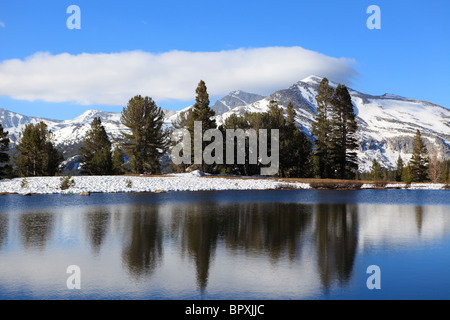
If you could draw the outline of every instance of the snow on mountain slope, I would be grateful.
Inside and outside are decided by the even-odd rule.
[[[246,92],[244,91],[239,90],[235,91],[231,91],[228,95],[217,101],[211,107],[216,113],[217,116],[239,106],[244,106],[260,100],[264,98],[264,96],[256,94]]]

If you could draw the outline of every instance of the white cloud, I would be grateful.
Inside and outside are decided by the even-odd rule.
[[[0,27],[5,28],[5,23],[1,21],[0,22]]]
[[[0,62],[0,95],[8,96],[14,99],[31,101],[38,100],[49,102],[74,102],[85,105],[99,104],[108,105],[124,105],[133,96],[138,94],[150,96],[158,102],[172,100],[189,101],[194,99],[196,86],[201,79],[206,82],[210,96],[217,97],[237,89],[264,94],[269,94],[276,90],[285,88],[312,74],[324,76],[339,82],[348,84],[357,73],[353,67],[355,61],[351,59],[331,57],[299,47],[266,47],[268,48],[243,49],[215,52],[198,52],[172,51],[160,54],[136,51],[117,53],[105,53],[72,55],[67,53],[55,55],[48,53],[37,53],[23,60],[13,59]]]

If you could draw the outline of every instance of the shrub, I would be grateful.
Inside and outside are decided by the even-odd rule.
[[[27,179],[25,178],[23,178],[21,182],[21,188],[28,188],[29,184]]]
[[[62,190],[66,190],[74,186],[75,186],[75,182],[73,178],[72,180],[72,176],[65,176],[60,178],[61,183],[60,188]]]

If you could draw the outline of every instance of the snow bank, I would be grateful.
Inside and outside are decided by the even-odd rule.
[[[195,171],[190,173],[171,174],[166,176],[151,177],[137,176],[78,176],[71,178],[75,181],[75,185],[66,190],[61,190],[61,177],[39,177],[17,178],[9,180],[0,180],[0,193],[37,194],[66,194],[99,193],[144,192],[196,191],[225,190],[262,190],[285,189],[311,189],[310,185],[306,183],[295,182],[291,183],[277,181],[274,179],[270,179],[258,177],[214,177],[199,171]],[[445,184],[415,183],[408,186],[408,189],[423,189],[436,190],[445,188]],[[406,188],[407,186],[403,184],[388,184],[383,188]],[[370,184],[364,184],[361,189],[371,189],[375,187]]]
[[[308,184],[300,183],[290,183],[280,182],[269,179],[254,179],[244,178],[240,179],[214,178],[201,177],[205,174],[198,172],[193,172],[160,177],[126,176],[79,176],[71,178],[75,181],[75,185],[66,190],[60,190],[61,182],[60,177],[39,177],[19,178],[0,181],[0,193],[37,194],[78,194],[87,192],[96,193],[142,192],[196,191],[221,190],[263,190],[283,188],[300,189],[310,188]]]

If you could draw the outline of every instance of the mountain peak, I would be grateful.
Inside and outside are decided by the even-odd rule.
[[[319,84],[322,80],[324,78],[316,75],[311,75],[307,77],[302,80],[301,81],[301,82],[310,83],[317,84],[315,83]]]
[[[264,96],[257,94],[246,92],[241,90],[237,90],[231,92],[226,96],[216,102],[211,108],[215,111],[217,115],[222,114],[236,107],[240,106],[244,106],[255,102],[260,100],[264,98]]]

